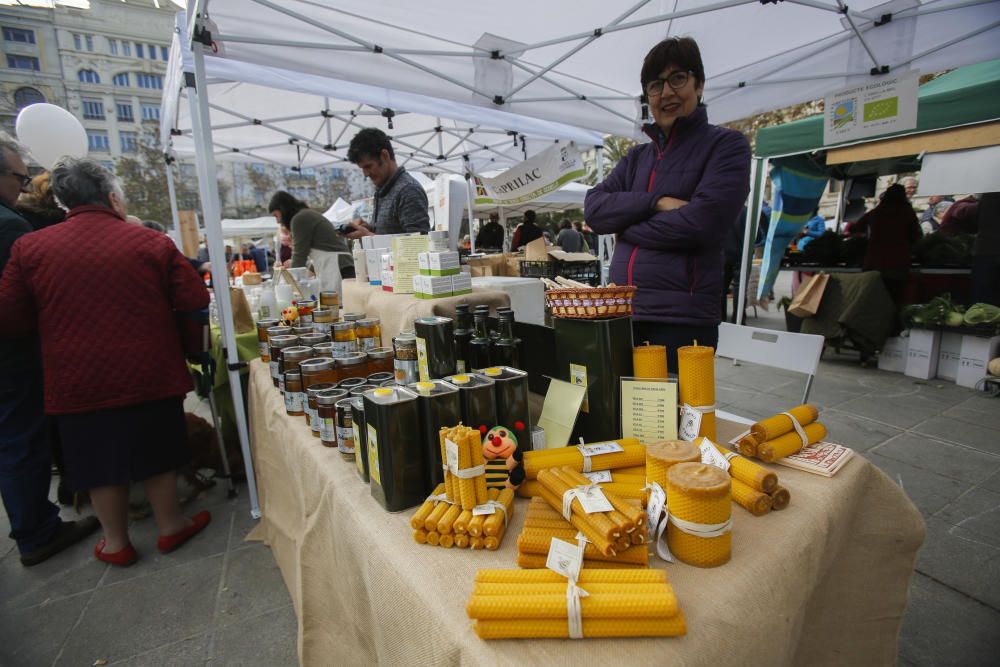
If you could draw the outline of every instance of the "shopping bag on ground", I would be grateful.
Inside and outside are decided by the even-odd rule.
[[[797,292],[788,308],[790,314],[803,318],[811,317],[817,314],[830,276],[824,273],[819,273],[812,276]]]

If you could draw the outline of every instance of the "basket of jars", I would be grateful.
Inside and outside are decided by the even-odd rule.
[[[603,287],[591,287],[585,284],[559,277],[554,280],[542,279],[547,288],[545,293],[546,303],[553,317],[575,319],[602,319],[618,317],[632,316],[635,286],[618,286],[613,284]]]

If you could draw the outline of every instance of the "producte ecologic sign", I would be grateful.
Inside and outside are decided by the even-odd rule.
[[[583,177],[585,173],[583,161],[579,153],[573,145],[555,144],[550,148],[519,164],[496,177],[475,177],[476,189],[475,205],[516,205],[534,200],[556,189],[569,182]]]

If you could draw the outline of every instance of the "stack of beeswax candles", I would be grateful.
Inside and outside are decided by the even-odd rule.
[[[660,345],[652,345],[646,344],[633,348],[633,377],[640,378],[668,379],[668,370],[666,348]]]
[[[732,487],[732,500],[756,516],[764,515],[772,509],[782,509],[787,506],[788,494],[786,489],[783,498],[785,502],[776,508],[772,494],[779,488],[777,475],[752,461],[716,444],[716,449],[728,460]]]
[[[478,430],[463,426],[449,428],[442,428],[439,433],[442,461],[446,463],[444,471],[445,491],[449,502],[461,505],[461,509],[470,511],[476,506],[487,502],[487,489],[482,446],[482,435]],[[448,465],[448,449],[451,445],[457,449],[457,470],[452,470]],[[472,469],[481,471],[471,476],[464,472]]]
[[[667,544],[672,554],[682,562],[701,567],[714,567],[728,562],[731,556],[731,485],[729,476],[719,467],[699,463],[678,463],[668,470],[666,495],[671,518],[667,526]]]
[[[610,477],[610,481],[601,481],[597,482],[602,489],[623,498],[639,500],[644,496],[644,487],[646,482],[645,467],[640,467],[618,469],[611,471],[603,471]],[[517,492],[519,496],[529,498],[539,497],[542,487],[538,480],[527,480],[518,487]]]
[[[518,565],[523,568],[534,569],[546,567],[546,557],[553,537],[572,543],[576,542],[579,531],[558,512],[549,506],[543,499],[535,497],[529,504],[522,532],[518,539]],[[634,531],[629,537],[629,542],[635,539],[635,544],[620,544],[623,548],[612,556],[606,555],[589,544],[585,545],[583,568],[624,568],[648,566],[648,551],[645,541],[645,536],[639,531]],[[638,501],[625,501],[636,510],[641,510]]]
[[[612,557],[631,546],[648,540],[645,512],[612,493],[603,493],[613,509],[609,511],[586,512],[579,497],[573,497],[573,494],[591,485],[591,481],[570,467],[544,469],[538,472],[538,480],[542,486],[540,496],[547,504],[570,522],[575,529],[583,534],[595,549],[606,556]],[[569,513],[568,518],[563,511],[564,505],[568,505]]]
[[[635,570],[591,569],[583,568],[576,584],[588,594],[579,600],[582,638],[609,637],[665,637],[686,635],[686,622],[675,595],[663,570]],[[567,603],[567,579],[550,570],[481,570],[477,573],[475,586],[467,607],[468,616],[474,620],[474,630],[481,639],[541,638],[569,638],[570,632]]]
[[[789,410],[787,414],[778,414],[751,425],[750,433],[739,441],[738,446],[741,454],[756,457],[766,462],[771,462],[798,452],[804,446],[818,442],[826,436],[826,428],[818,421],[818,411],[813,405],[805,404]],[[807,442],[803,442],[802,437],[797,430],[789,414],[797,421],[806,437]]]
[[[512,518],[514,503],[514,492],[510,489],[490,489],[486,495],[488,502],[498,504],[492,514],[473,515],[472,509],[464,509],[460,503],[446,500],[445,484],[439,484],[433,495],[423,503],[411,519],[414,539],[417,543],[434,546],[497,550],[505,533],[508,522]]]
[[[523,467],[527,481],[537,479],[540,470],[557,467],[568,467],[578,472],[613,470],[624,468],[640,467],[645,465],[645,448],[636,438],[627,438],[613,441],[623,449],[619,452],[612,452],[585,457],[579,447],[573,446],[525,452],[523,456]],[[587,463],[584,458],[589,459],[589,469]]]
[[[702,412],[701,426],[698,435],[706,437],[714,441],[716,436],[714,361],[714,348],[695,345],[678,348],[678,382],[679,400],[682,405],[686,404]]]

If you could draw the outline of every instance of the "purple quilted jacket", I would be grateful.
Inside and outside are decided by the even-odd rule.
[[[690,115],[677,120],[664,142],[656,125],[646,127],[654,141],[632,148],[604,181],[589,191],[585,201],[585,217],[591,228],[601,234],[619,235],[610,271],[611,282],[637,286],[634,307],[634,319],[684,325],[709,326],[719,324],[725,240],[748,195],[751,154],[750,146],[742,133],[709,124],[705,106],[700,106]],[[669,212],[655,212],[656,201],[665,195],[690,202],[683,207]]]

